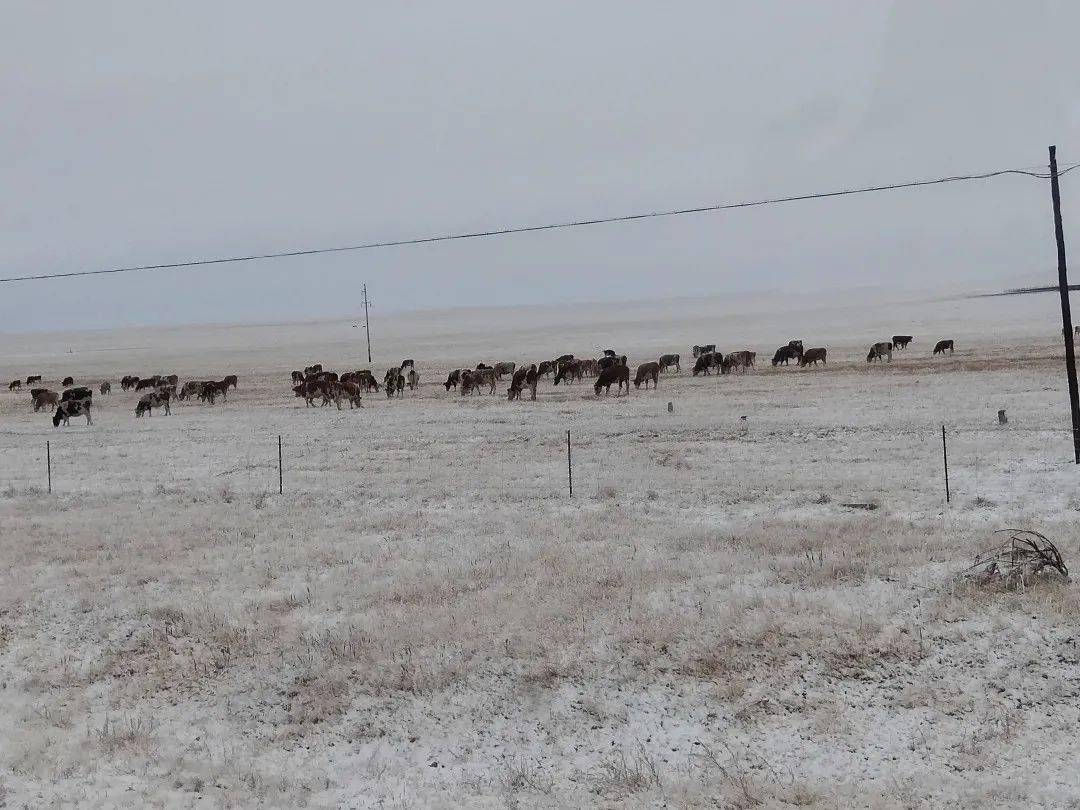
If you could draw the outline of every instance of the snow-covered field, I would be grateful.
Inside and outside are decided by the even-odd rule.
[[[398,402],[371,395],[362,410],[309,409],[289,391],[289,372],[314,361],[339,370],[364,368],[363,328],[340,322],[0,335],[0,807],[43,807],[694,806],[1079,806],[1080,605],[1074,585],[1041,585],[1010,595],[955,588],[949,580],[1003,526],[1035,527],[1056,541],[1068,564],[1080,565],[1080,488],[1071,450],[1056,297],[896,301],[867,292],[845,296],[766,295],[645,303],[380,315],[372,324],[377,372],[413,356],[424,385]],[[659,391],[594,399],[590,385],[541,385],[537,402],[444,392],[448,368],[502,360],[534,362],[568,352],[592,357],[610,346],[638,362],[679,351],[684,372],[662,376]],[[172,415],[134,419],[135,393],[118,391],[121,375],[162,372],[203,380],[238,373],[241,385],[223,406],[176,405]],[[32,373],[114,383],[112,396],[95,396],[95,424],[56,429],[5,382]],[[747,375],[691,378],[691,343],[758,351],[758,368]],[[790,337],[830,349],[827,368],[770,368],[767,358]],[[865,363],[866,345],[899,332],[916,338],[889,366]],[[952,503],[944,503],[940,425],[948,429]],[[566,430],[573,441],[574,496],[567,496]],[[952,337],[956,355],[930,358],[934,341]],[[278,495],[277,436],[283,439],[285,495]],[[53,494],[46,494],[45,440],[51,441]]]

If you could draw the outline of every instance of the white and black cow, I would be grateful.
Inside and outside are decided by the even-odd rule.
[[[64,426],[69,426],[69,419],[73,416],[85,415],[87,421],[87,425],[93,425],[91,414],[92,401],[90,397],[78,399],[68,399],[60,402],[52,419],[54,427],[59,426],[62,422]]]

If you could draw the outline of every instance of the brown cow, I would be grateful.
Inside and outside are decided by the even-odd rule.
[[[338,409],[341,410],[341,402],[343,398],[348,401],[350,405],[350,409],[362,407],[361,398],[361,390],[360,385],[354,382],[339,382],[337,383],[332,383],[331,394]]]
[[[826,358],[827,352],[826,348],[820,347],[805,350],[799,362],[799,366],[802,367],[812,364],[816,365],[819,360],[822,364],[827,364]]]
[[[392,398],[396,393],[400,396],[403,392],[405,383],[405,378],[400,369],[401,368],[389,368],[384,375],[384,384],[387,398]]]
[[[654,389],[657,387],[660,370],[660,364],[657,362],[648,362],[638,366],[634,382],[635,388],[639,388],[644,381],[646,390],[648,390],[648,383],[650,378],[653,383]]]
[[[462,376],[464,370],[460,369],[455,369],[449,373],[447,379],[444,384],[445,390],[448,392],[452,387],[456,389],[461,382]]]
[[[46,389],[33,389],[32,393],[32,401],[35,413],[44,407],[57,407],[59,397],[57,393]]]
[[[583,376],[583,370],[581,361],[572,359],[558,365],[553,384],[557,385],[564,379],[568,380],[568,383],[581,380]]]
[[[510,386],[508,390],[508,399],[511,400],[519,399],[523,388],[527,385],[530,389],[531,395],[531,400],[535,400],[537,384],[540,376],[536,365],[533,364],[528,367],[522,367],[515,372]]]
[[[876,343],[871,346],[867,356],[867,363],[877,360],[880,361],[884,358],[891,363],[893,344],[890,340]]]
[[[314,400],[321,397],[322,401],[320,406],[326,406],[331,400],[329,389],[329,383],[319,380],[313,379],[297,385],[293,389],[294,393],[296,397],[304,398],[307,407],[314,407]]]

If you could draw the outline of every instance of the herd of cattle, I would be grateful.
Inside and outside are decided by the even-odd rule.
[[[479,363],[475,369],[462,368],[451,371],[444,384],[446,391],[457,390],[463,395],[495,392],[498,383],[509,376],[508,400],[519,399],[526,388],[534,401],[540,379],[553,375],[553,385],[570,384],[592,377],[596,396],[616,385],[616,395],[629,394],[631,378],[627,357],[608,348],[600,358],[578,358],[571,354],[519,368],[515,362]],[[335,404],[340,410],[344,401],[352,408],[361,407],[362,394],[384,390],[388,398],[403,396],[405,388],[415,391],[421,381],[412,359],[406,359],[398,366],[387,369],[381,385],[369,369],[341,373],[325,370],[319,363],[291,373],[294,396],[304,399],[307,406]],[[189,381],[179,388],[177,374],[143,377],[127,375],[119,381],[123,390],[146,391],[136,403],[135,416],[151,415],[156,407],[170,415],[170,401],[194,399],[213,405],[217,399],[227,400],[228,389],[237,387],[237,376],[230,375],[221,380]],[[55,408],[52,419],[54,426],[67,425],[72,416],[85,416],[88,425],[92,423],[92,388],[75,386],[72,376],[62,380],[62,395],[43,386],[29,389],[34,412]],[[744,373],[755,366],[756,352],[745,350],[724,353],[717,350],[715,344],[694,345],[692,375]],[[827,363],[827,350],[823,347],[804,349],[803,340],[792,340],[777,349],[771,361],[774,368],[794,361],[801,367]],[[656,360],[638,364],[633,381],[635,388],[657,386],[661,374],[671,369],[681,372],[680,354],[664,354]],[[909,335],[894,335],[891,340],[873,343],[865,360],[891,362],[893,351],[905,349],[914,339]],[[934,355],[954,352],[954,340],[939,340],[933,348]],[[99,394],[111,394],[111,382],[100,382]],[[26,377],[26,386],[42,382],[41,374]],[[20,389],[24,383],[19,378],[8,385],[11,391]]]
[[[138,398],[134,416],[152,415],[153,409],[158,408],[167,415],[171,413],[170,402],[175,399],[184,400],[197,397],[201,401],[214,404],[217,398],[227,399],[227,389],[236,387],[238,382],[236,375],[230,375],[219,381],[193,381],[185,383],[177,392],[178,376],[174,375],[155,375],[143,378],[132,375],[121,377],[122,390],[149,391]],[[30,388],[31,402],[36,413],[43,408],[56,409],[52,416],[53,426],[68,425],[72,416],[85,416],[87,425],[92,425],[93,389],[85,386],[74,387],[74,378],[69,376],[62,379],[61,386],[66,389],[60,394],[45,387]],[[111,395],[113,385],[108,381],[102,381],[98,388],[100,395]],[[26,378],[26,385],[42,382],[42,375],[31,375]],[[10,391],[22,388],[22,380],[14,380],[9,385]]]

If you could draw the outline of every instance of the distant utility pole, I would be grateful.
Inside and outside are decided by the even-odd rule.
[[[1050,146],[1049,151],[1051,187],[1058,258],[1058,275],[1067,371],[1071,411],[1075,463],[1080,465],[1080,402],[1075,361],[1073,324],[1072,323],[1064,239],[1060,201],[1060,196],[1056,155],[1056,146]]]
[[[368,363],[370,364],[372,360],[371,351],[371,346],[369,320],[368,308],[369,304],[367,293],[366,282],[363,286],[363,298],[365,318],[365,329],[367,341],[367,349]],[[1080,463],[1080,457],[1078,457],[1078,463]]]

